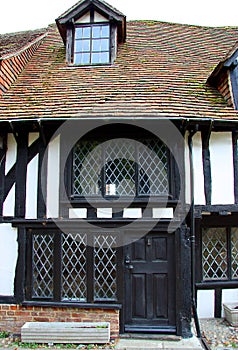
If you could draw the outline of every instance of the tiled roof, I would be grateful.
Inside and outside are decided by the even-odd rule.
[[[140,116],[174,118],[209,118],[229,120],[238,118],[238,112],[228,106],[218,91],[206,84],[207,79],[215,67],[226,55],[238,39],[238,27],[232,28],[214,28],[150,21],[133,21],[127,23],[127,42],[119,45],[117,58],[114,64],[110,66],[92,67],[80,67],[68,66],[65,62],[65,48],[55,26],[49,28],[49,33],[35,53],[17,80],[5,94],[0,99],[0,119],[56,118],[115,117],[136,117]]]
[[[46,32],[46,29],[36,29],[38,30],[27,31],[14,33],[6,34],[0,34],[0,58],[2,57],[1,56],[14,53],[21,49],[30,43],[38,37]]]

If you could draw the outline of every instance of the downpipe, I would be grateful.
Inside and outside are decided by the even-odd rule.
[[[198,130],[193,130],[195,131],[190,131],[188,139],[189,152],[190,170],[190,188],[191,198],[190,219],[190,233],[191,255],[191,272],[192,294],[192,309],[197,335],[197,336],[201,341],[201,333],[196,303],[195,296],[196,293],[195,288],[195,233],[195,229],[194,208],[194,168],[193,159],[192,138],[196,132]]]

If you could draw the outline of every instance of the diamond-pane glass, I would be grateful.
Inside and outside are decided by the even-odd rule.
[[[227,279],[227,239],[226,228],[208,228],[203,230],[202,243],[202,255],[203,275],[203,279],[206,280]]]
[[[100,186],[100,176],[102,156],[102,147],[98,146],[98,142],[92,141],[83,141],[78,143],[74,148],[73,165],[73,177],[74,175],[73,184],[73,194],[82,196],[87,195],[98,195]]]
[[[167,195],[169,191],[168,170],[168,151],[166,146],[158,140],[142,140],[138,142],[133,140],[123,139],[112,139],[101,144],[96,141],[83,141],[78,142],[74,149],[73,164],[73,194],[82,196],[103,194],[108,195],[126,196],[147,195]]]
[[[232,275],[232,279],[237,279],[238,277],[238,228],[232,228],[231,231],[231,255],[232,259],[231,264]]]
[[[117,288],[116,277],[117,279],[117,269],[116,244],[116,236],[108,234],[102,235],[95,235],[94,240],[94,300],[116,300]]]
[[[53,298],[53,270],[54,258],[53,254],[54,242],[54,235],[48,234],[43,235],[41,234],[34,234],[32,238],[32,298]]]
[[[109,140],[111,141],[106,143],[105,152],[105,156],[106,164],[105,169],[106,189],[105,191],[106,195],[125,195],[134,196],[136,195],[135,178],[135,146],[133,141],[121,139]]]
[[[139,194],[145,195],[146,194],[157,195],[168,194],[169,190],[168,177],[167,150],[166,146],[158,140],[143,140],[139,147]]]
[[[62,234],[62,300],[79,301],[86,301],[87,293],[86,266],[86,234]]]

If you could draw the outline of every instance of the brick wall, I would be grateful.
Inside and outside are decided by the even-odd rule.
[[[34,322],[32,321],[41,322],[110,322],[111,334],[111,339],[116,339],[119,335],[119,310],[91,309],[68,308],[28,306],[24,307],[19,305],[4,305],[0,305],[0,331],[6,331],[10,332],[14,334],[20,334],[21,327],[26,322]]]

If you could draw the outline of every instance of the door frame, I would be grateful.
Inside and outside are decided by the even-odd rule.
[[[176,334],[185,338],[188,338],[192,336],[191,327],[191,305],[192,300],[191,293],[191,252],[189,236],[189,228],[184,223],[178,228],[172,233],[174,236],[174,241],[175,253],[174,258],[175,280],[175,316]],[[123,251],[123,259],[122,263],[123,279],[122,304],[122,308],[120,316],[120,333],[126,333],[125,330],[125,279],[124,275],[125,271],[124,256],[124,248]],[[150,232],[167,232],[168,224],[161,224],[154,227]],[[124,230],[124,235],[132,233],[131,231]],[[164,334],[165,330],[162,327],[160,333]]]

